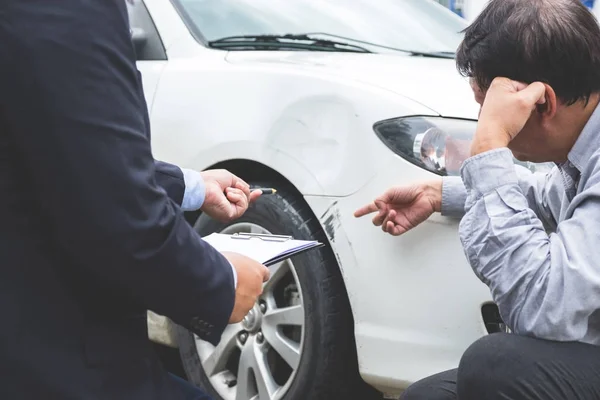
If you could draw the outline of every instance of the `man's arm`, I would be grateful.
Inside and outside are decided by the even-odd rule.
[[[2,116],[10,127],[10,136],[23,159],[23,164],[40,199],[39,206],[43,211],[58,243],[82,269],[127,291],[143,305],[194,331],[204,339],[216,343],[228,321],[234,304],[234,279],[228,261],[214,249],[202,241],[185,221],[181,211],[157,183],[156,170],[145,128],[143,101],[140,97],[132,46],[127,28],[124,4],[118,1],[91,2],[80,0],[63,1],[60,8],[48,0],[7,0],[2,4],[3,18],[0,24],[1,55],[0,74],[3,89],[0,93]]]
[[[597,217],[600,206],[600,173],[587,183],[588,188],[574,199],[570,207],[576,207],[571,219],[561,222],[555,233],[547,234],[541,221],[531,209],[514,168],[510,151],[505,148],[479,154],[465,162],[462,172],[468,195],[466,205],[467,212],[460,225],[460,236],[467,256],[477,276],[489,286],[503,318],[515,333],[554,340],[569,341],[581,340],[588,331],[587,318],[598,309],[598,300],[600,296],[600,259],[596,254],[600,238]]]
[[[201,173],[197,171],[189,169],[181,168],[175,165],[160,161],[155,161],[156,175],[157,184],[164,189],[169,197],[185,211],[194,211],[198,210],[203,206],[206,195],[206,188],[204,180]]]
[[[183,172],[180,168],[175,165],[159,161],[155,161],[155,165],[156,173],[155,178],[158,185],[165,190],[170,199],[174,201],[176,204],[181,205],[184,199],[186,185]]]
[[[559,173],[558,169],[554,168],[547,174],[535,174],[526,168],[513,164],[516,173],[518,177],[518,184],[530,207],[542,222],[546,230],[554,230],[556,227],[556,220],[549,206],[549,198],[555,200],[560,197],[559,188],[549,183],[555,180],[555,175]],[[442,215],[453,217],[463,217],[465,214],[465,205],[467,197],[467,191],[461,177],[443,177],[442,194]]]

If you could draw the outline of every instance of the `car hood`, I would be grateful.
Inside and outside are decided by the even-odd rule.
[[[475,101],[467,79],[460,76],[456,69],[455,60],[449,59],[404,55],[319,52],[268,52],[238,51],[228,53],[227,61],[234,64],[267,64],[272,67],[275,63],[285,67],[310,70],[314,73],[328,74],[376,86],[396,93],[421,104],[442,116],[472,119],[478,119],[479,106]]]

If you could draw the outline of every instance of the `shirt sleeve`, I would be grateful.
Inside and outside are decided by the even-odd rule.
[[[511,154],[511,163],[518,178],[518,184],[522,191],[530,207],[540,219],[544,225],[545,229],[553,231],[556,227],[556,217],[549,206],[550,202],[554,202],[560,201],[561,194],[558,186],[552,184],[556,179],[556,175],[559,174],[558,168],[554,168],[551,172],[547,174],[533,173],[526,168],[513,163]],[[467,197],[467,191],[461,177],[454,177],[444,177],[442,182],[442,205],[441,214],[450,217],[462,218],[465,213],[465,205]]]
[[[454,177],[444,177],[442,183],[442,199],[441,214],[445,216],[454,217],[460,217],[464,216],[465,210],[465,205],[467,193],[461,178],[452,176]]]
[[[572,217],[560,223],[555,233],[547,234],[543,223],[533,211],[519,182],[519,177],[514,167],[511,152],[507,149],[499,149],[477,155],[467,160],[460,171],[467,191],[466,213],[460,224],[460,238],[469,261],[479,279],[488,286],[504,320],[515,333],[560,341],[578,341],[584,338],[588,330],[588,319],[598,308],[597,303],[600,296],[600,258],[595,254],[600,240],[600,231],[597,227],[597,216],[600,209],[600,180],[598,176],[592,185],[576,197],[571,204],[574,209]]]
[[[181,168],[184,177],[185,189],[181,209],[184,211],[195,211],[201,208],[204,203],[206,192],[205,184],[201,174],[197,171],[190,169]]]

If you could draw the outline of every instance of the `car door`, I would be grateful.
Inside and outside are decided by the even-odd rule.
[[[161,75],[167,62],[167,55],[162,41],[154,23],[145,5],[143,0],[124,0],[127,5],[129,19],[132,36],[136,51],[137,66],[142,76],[145,97],[150,114],[151,113],[155,94],[158,86]]]

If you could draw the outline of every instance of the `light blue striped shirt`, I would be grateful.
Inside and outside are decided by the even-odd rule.
[[[462,216],[459,233],[467,257],[476,275],[489,287],[503,319],[514,333],[559,341],[578,341],[600,345],[600,107],[597,107],[568,156],[568,162],[557,166],[546,175],[533,174],[524,168],[515,165],[509,149],[499,149],[480,154],[465,161],[461,171],[462,178],[444,178],[443,188],[442,213],[451,216]]]

